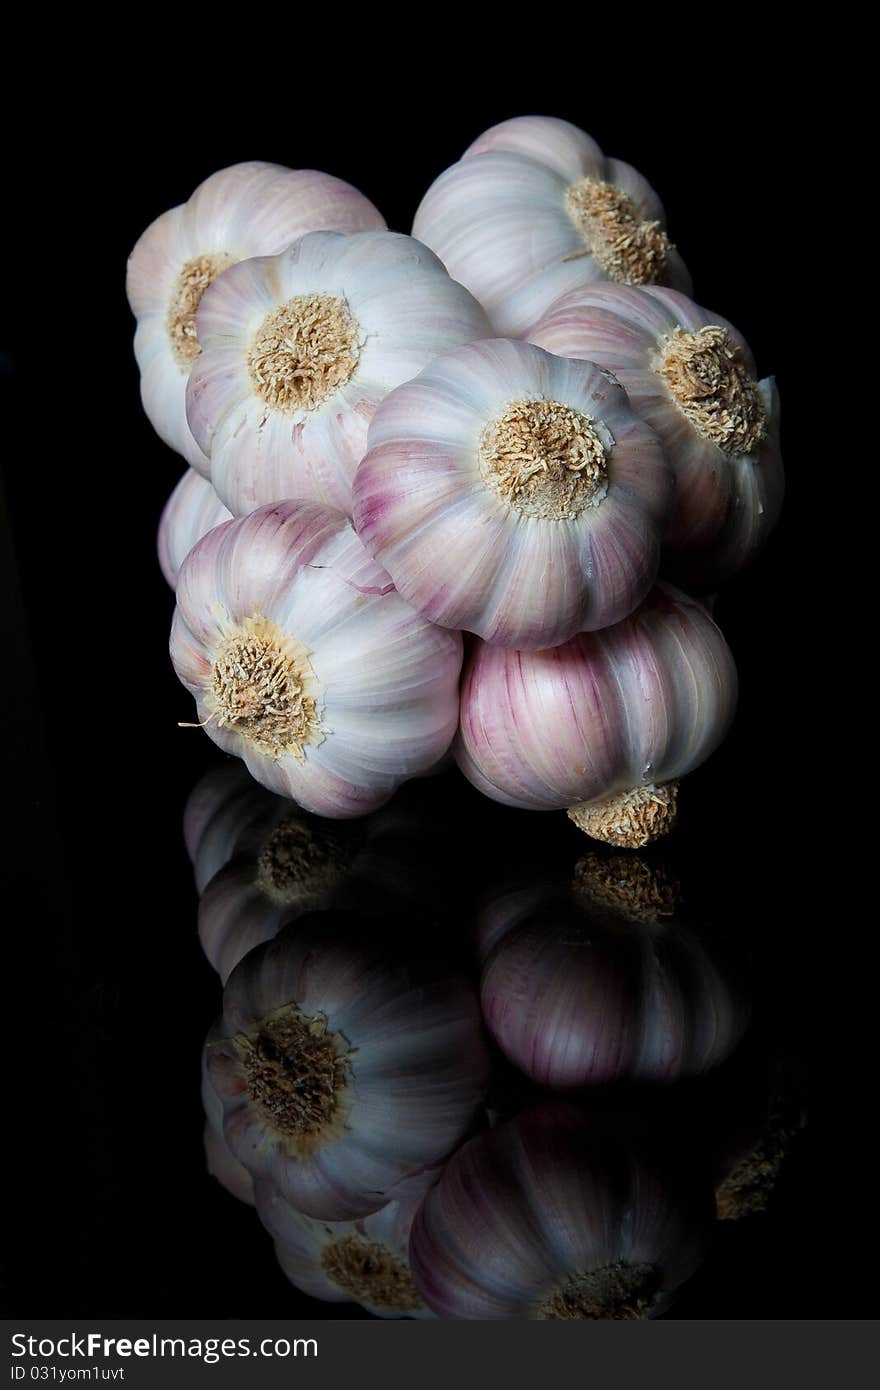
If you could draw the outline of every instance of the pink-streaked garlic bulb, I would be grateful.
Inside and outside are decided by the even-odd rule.
[[[243,262],[225,273],[204,295],[196,317],[202,353],[192,370],[187,389],[187,419],[197,441],[211,461],[211,480],[218,494],[236,516],[284,497],[303,497],[351,511],[351,479],[366,448],[367,429],[378,404],[388,392],[418,373],[435,355],[489,334],[486,316],[472,295],[450,278],[433,253],[410,237],[388,232],[366,232],[348,236],[320,232],[302,238],[280,255]]]
[[[208,1034],[207,1044],[202,1056],[201,1098],[206,1117],[203,1138],[207,1172],[232,1196],[249,1205],[255,1205],[255,1191],[253,1179],[248,1171],[231,1152],[223,1134],[223,1107],[207,1077],[206,1059],[208,1054],[207,1047],[217,1034],[217,1024]]]
[[[476,998],[470,986],[441,964],[411,959],[358,917],[320,912],[299,920],[270,942],[251,951],[232,972],[224,991],[222,1036],[208,1045],[208,1076],[224,1107],[224,1134],[231,1151],[257,1179],[271,1181],[291,1205],[308,1215],[325,1220],[353,1220],[423,1190],[426,1172],[454,1149],[472,1125],[487,1086],[489,1065]]]
[[[388,396],[375,415],[369,431],[369,449],[357,472],[354,493],[354,523],[369,552],[389,571],[401,595],[431,622],[476,633],[489,642],[525,649],[552,647],[585,629],[602,628],[627,616],[646,595],[658,571],[661,538],[672,499],[672,476],[657,436],[633,415],[623,389],[600,368],[554,356],[528,344],[499,339],[473,343],[435,360],[416,378]]]
[[[209,481],[191,467],[179,481],[172,492],[162,512],[157,538],[157,552],[162,572],[171,589],[175,588],[180,568],[186,556],[196,543],[214,527],[231,518],[231,514],[219,499]]]
[[[419,1192],[402,1202],[390,1202],[382,1209],[354,1222],[330,1222],[317,1220],[296,1211],[270,1183],[256,1183],[256,1205],[261,1221],[274,1239],[277,1258],[286,1276],[295,1287],[315,1298],[334,1303],[356,1302],[379,1318],[400,1318],[429,1319],[433,1317],[415,1287],[408,1262],[409,1233],[422,1196]],[[424,1188],[430,1186],[438,1174],[429,1172]]]
[[[239,759],[228,759],[212,768],[199,779],[188,797],[183,816],[183,834],[187,852],[193,865],[197,892],[201,894],[209,882],[233,857],[242,836],[249,827],[260,827],[255,833],[267,833],[289,808],[289,801],[270,794],[252,778]]]
[[[410,1243],[410,1266],[423,1299],[439,1317],[460,1320],[577,1320],[653,1318],[663,1313],[703,1259],[714,1214],[710,1184],[670,1175],[665,1166],[634,1146],[598,1131],[574,1106],[551,1104],[524,1113],[465,1144],[446,1165],[438,1183],[429,1191],[414,1221]]]
[[[606,158],[594,140],[567,121],[545,117],[519,117],[499,124],[478,137],[459,162],[441,174],[425,195],[413,223],[413,235],[431,247],[453,275],[481,301],[497,334],[512,337],[523,328],[521,311],[508,312],[512,297],[541,272],[577,259],[584,261],[575,283],[589,279],[630,284],[668,283],[689,293],[692,282],[680,257],[666,235],[663,209],[659,198],[641,174],[622,161]]]
[[[256,780],[314,813],[340,819],[366,814],[386,802],[400,783],[431,768],[448,749],[457,723],[457,685],[462,656],[461,637],[430,625],[403,602],[389,577],[368,555],[343,514],[315,504],[286,501],[216,527],[189,553],[179,576],[170,655],[179,678],[196,699],[199,721],[219,747],[242,758]]]
[[[710,936],[676,919],[677,891],[670,873],[633,855],[588,855],[577,865],[571,886],[546,887],[537,897],[532,889],[504,893],[485,910],[477,929],[482,958],[481,1005],[487,1027],[506,1058],[540,1086],[561,1091],[630,1083],[669,1083],[704,1073],[730,1056],[742,1037],[749,1019],[748,1002]]]
[[[735,711],[737,680],[732,656],[720,631],[701,604],[663,583],[630,618],[598,633],[584,633],[551,651],[523,652],[474,642],[463,676],[457,760],[466,777],[486,795],[505,804],[533,810],[567,809],[572,820],[590,836],[620,847],[639,848],[667,832],[675,822],[678,780],[706,759],[724,737]]]
[[[141,373],[141,394],[145,412],[162,440],[205,476],[209,475],[209,462],[189,431],[185,411],[186,380],[201,351],[196,329],[196,312],[205,289],[227,268],[246,258],[277,254],[305,233],[326,229],[345,233],[386,227],[381,214],[356,188],[332,176],[312,170],[294,170],[264,162],[246,162],[221,170],[202,182],[187,202],[164,213],[151,224],[137,242],[128,261],[127,294],[137,322],[135,353]]]
[[[666,535],[665,569],[681,583],[717,584],[734,575],[762,548],[778,517],[785,488],[779,444],[779,400],[773,378],[757,381],[753,357],[744,339],[730,323],[675,291],[663,288],[592,285],[563,295],[528,332],[528,339],[554,353],[595,362],[614,373],[625,388],[634,411],[654,429],[662,441],[676,477],[675,503]]]

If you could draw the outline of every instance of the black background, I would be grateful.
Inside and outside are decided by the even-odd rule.
[[[748,74],[691,72],[672,49],[642,74],[597,62],[587,82],[539,81],[490,58],[422,76],[412,64],[365,88],[340,73],[332,92],[277,69],[267,108],[228,98],[196,84],[182,94],[164,71],[128,103],[118,80],[83,132],[67,135],[60,119],[50,215],[41,223],[53,276],[33,276],[33,258],[16,257],[8,286],[23,308],[3,361],[23,441],[5,469],[13,545],[4,545],[4,643],[7,654],[6,843],[14,905],[5,925],[6,1197],[10,1216],[8,1312],[38,1316],[272,1316],[322,1312],[285,1284],[251,1209],[239,1206],[203,1173],[198,1063],[201,1041],[218,1008],[220,992],[195,935],[196,896],[180,833],[181,810],[192,784],[219,756],[204,734],[176,728],[191,710],[166,657],[172,601],[154,559],[158,515],[183,466],[155,437],[140,407],[124,281],[126,256],[144,227],[217,168],[251,157],[326,170],[361,187],[395,230],[407,231],[426,186],[487,126],[517,113],[558,114],[587,129],[607,152],[637,165],[663,197],[671,233],[692,273],[697,299],[735,322],[752,346],[761,374],[777,374],[790,492],[770,550],[720,598],[716,613],[737,658],[743,688],[737,724],[724,749],[688,782],[680,840],[687,858],[757,962],[765,1020],[795,1056],[805,1049],[810,963],[797,903],[801,731],[791,707],[791,679],[801,660],[801,619],[793,578],[808,547],[803,516],[816,460],[808,424],[812,392],[799,367],[804,346],[795,306],[805,268],[789,233],[803,185],[802,126],[808,95],[781,100],[774,58],[752,52]],[[811,1278],[814,1201],[803,1138],[766,1217],[722,1233],[703,1276],[678,1304],[676,1317],[803,1317],[853,1315],[854,1304]],[[487,856],[504,861],[509,819],[482,828]],[[38,323],[31,312],[36,278],[45,292]],[[542,818],[538,844],[553,834]]]

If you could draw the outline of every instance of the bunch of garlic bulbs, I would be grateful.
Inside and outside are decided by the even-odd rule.
[[[692,285],[655,191],[632,166],[605,155],[586,133],[558,118],[518,117],[487,130],[427,191],[409,236],[391,231],[363,194],[329,175],[253,162],[218,172],[146,230],[131,255],[128,280],[145,408],[158,431],[191,465],[167,504],[158,536],[162,570],[178,596],[170,649],[177,674],[195,698],[200,726],[269,789],[331,819],[360,816],[385,803],[404,780],[428,772],[452,751],[465,776],[489,796],[516,806],[567,810],[586,833],[626,848],[646,844],[674,824],[678,782],[722,741],[733,716],[737,676],[724,639],[704,607],[666,581],[705,590],[738,573],[763,546],[780,510],[783,488],[775,382],[758,379],[749,347],[731,323],[689,299]]]

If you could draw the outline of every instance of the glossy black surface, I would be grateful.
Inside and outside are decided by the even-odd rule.
[[[800,621],[790,581],[799,561],[806,432],[797,415],[808,397],[793,375],[794,345],[785,314],[796,285],[783,231],[791,197],[784,166],[793,141],[781,117],[757,102],[736,111],[737,149],[778,153],[748,161],[750,199],[733,198],[713,126],[687,126],[687,160],[672,152],[670,126],[620,106],[507,90],[441,116],[429,102],[366,112],[343,130],[295,123],[267,139],[258,127],[203,130],[194,149],[134,124],[125,167],[88,172],[99,213],[82,260],[89,308],[78,348],[86,397],[72,395],[54,435],[60,451],[48,476],[30,454],[27,467],[9,469],[7,484],[21,590],[4,583],[8,637],[7,854],[12,887],[4,932],[7,1203],[9,1311],[34,1315],[213,1316],[336,1315],[338,1309],[305,1301],[285,1282],[252,1210],[239,1205],[204,1173],[198,1054],[219,1002],[219,984],[199,949],[195,925],[197,898],[180,830],[182,807],[195,780],[219,755],[203,734],[176,726],[192,709],[166,658],[172,600],[154,560],[155,523],[183,465],[155,437],[140,408],[123,285],[125,257],[141,230],[215,168],[252,156],[325,169],[356,182],[403,231],[428,183],[488,124],[529,108],[562,115],[588,128],[606,149],[641,168],[662,193],[673,235],[692,269],[698,298],[733,320],[751,343],[761,372],[779,375],[790,486],[784,515],[767,555],[719,597],[715,613],[737,657],[742,689],[739,717],[726,746],[686,783],[674,847],[689,889],[739,942],[752,967],[758,1015],[746,1046],[719,1082],[743,1095],[768,1049],[802,1057],[809,1018],[809,958],[796,901],[796,879],[810,868],[784,795],[802,768],[800,734],[790,717],[792,676],[801,658]],[[811,1274],[813,1190],[808,1177],[809,1129],[793,1150],[767,1215],[720,1231],[711,1257],[670,1318],[827,1316]],[[442,844],[448,896],[441,919],[457,950],[488,875],[575,858],[583,842],[561,816],[533,816],[490,807],[452,773],[430,788],[450,829]]]

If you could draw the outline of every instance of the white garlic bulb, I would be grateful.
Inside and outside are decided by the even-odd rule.
[[[185,388],[190,369],[200,353],[194,318],[204,290],[228,267],[247,257],[276,254],[306,232],[328,228],[344,232],[385,228],[381,214],[356,188],[332,176],[312,170],[294,170],[264,162],[245,162],[216,172],[199,185],[187,202],[162,214],[142,233],[129,258],[127,280],[128,301],[137,320],[135,352],[141,374],[141,393],[145,412],[161,438],[206,477],[209,472],[208,461],[189,431],[185,415]]]
[[[305,497],[350,511],[351,481],[366,447],[367,428],[377,406],[387,392],[417,374],[436,354],[488,334],[486,315],[470,294],[450,278],[434,254],[411,238],[388,232],[366,232],[349,236],[320,232],[304,237],[279,256],[242,262],[218,279],[205,294],[196,317],[202,353],[192,370],[187,390],[187,416],[192,433],[211,460],[212,485],[236,516],[283,497]]]
[[[255,1200],[260,1219],[273,1238],[279,1263],[289,1281],[308,1295],[329,1302],[356,1302],[379,1318],[406,1317],[420,1319],[433,1319],[414,1284],[408,1261],[409,1233],[423,1193],[417,1192],[403,1201],[389,1203],[378,1211],[353,1222],[327,1222],[307,1216],[293,1208],[271,1183],[258,1182],[255,1187]],[[426,1190],[437,1177],[437,1171],[429,1170],[424,1185]]]
[[[778,437],[779,398],[772,378],[757,382],[754,360],[746,342],[731,324],[675,291],[655,286],[589,285],[562,295],[528,332],[528,339],[557,354],[592,361],[613,372],[626,390],[635,413],[659,434],[676,477],[675,503],[665,538],[665,571],[681,583],[719,584],[745,565],[763,545],[777,519],[785,486]]]
[[[609,375],[593,365],[553,356],[522,342],[487,339],[444,355],[382,402],[370,427],[368,451],[358,470],[354,490],[354,523],[369,552],[389,571],[401,595],[431,622],[476,633],[489,642],[525,649],[552,647],[584,629],[599,629],[626,617],[646,595],[658,571],[661,538],[672,497],[672,477],[657,435],[632,414],[624,391]]]
[[[311,503],[283,502],[214,528],[189,554],[179,576],[170,651],[177,674],[197,700],[198,719],[218,746],[243,758],[255,780],[317,814],[342,818],[363,815],[384,803],[401,782],[431,768],[449,747],[457,725],[457,684],[462,656],[461,636],[430,625],[403,602],[388,575],[370,559],[344,515]]]
[[[209,481],[191,467],[179,481],[172,492],[162,512],[157,538],[157,549],[160,566],[167,582],[174,590],[182,561],[199,539],[215,526],[231,518],[231,514],[217,496]]]
[[[316,1218],[333,1221],[353,1220],[424,1191],[426,1172],[444,1160],[472,1126],[487,1086],[489,1065],[476,998],[469,983],[437,961],[414,959],[354,914],[313,913],[286,928],[274,940],[251,951],[231,973],[224,992],[222,1029],[208,1043],[206,1064],[211,1085],[224,1106],[224,1136],[235,1157],[259,1180],[269,1180],[294,1208]]]
[[[662,204],[646,180],[632,166],[606,157],[590,137],[567,121],[545,117],[519,117],[497,125],[478,138],[461,159],[434,182],[417,210],[412,233],[439,254],[451,275],[469,288],[485,307],[497,335],[511,336],[522,330],[521,312],[507,313],[509,299],[540,272],[578,257],[585,261],[577,283],[586,278],[634,284],[667,283],[688,292],[691,279],[665,232]]]

